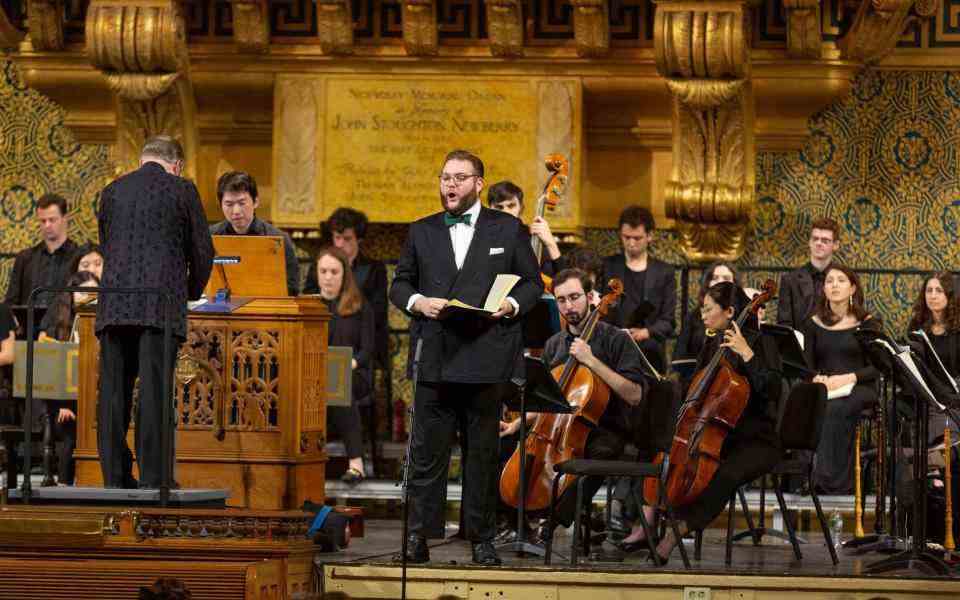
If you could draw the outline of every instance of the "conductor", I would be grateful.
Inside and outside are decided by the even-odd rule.
[[[141,488],[159,488],[162,474],[161,437],[161,403],[173,401],[162,396],[164,378],[171,379],[177,350],[186,337],[186,300],[200,298],[211,272],[214,249],[198,191],[192,182],[181,177],[184,155],[180,143],[168,136],[156,136],[147,140],[141,151],[140,168],[110,183],[101,193],[98,215],[99,237],[105,256],[102,287],[161,288],[170,292],[173,306],[165,306],[161,295],[102,294],[98,302],[96,332],[100,341],[100,392],[98,414],[98,445],[105,488],[135,488],[139,485],[132,475],[132,454],[125,440],[131,417],[134,383],[140,377],[135,443]],[[169,312],[174,340],[169,372],[163,373],[163,344],[164,309]]]

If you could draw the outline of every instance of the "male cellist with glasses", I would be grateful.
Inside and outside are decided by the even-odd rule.
[[[601,379],[611,390],[610,402],[597,427],[588,435],[584,453],[586,459],[606,460],[621,459],[628,441],[635,441],[632,424],[636,418],[635,411],[642,410],[649,383],[643,367],[643,360],[636,346],[622,329],[601,321],[597,323],[588,343],[581,338],[582,327],[589,313],[589,295],[592,289],[592,281],[586,272],[578,269],[566,269],[559,272],[553,280],[555,297],[560,311],[566,322],[566,331],[558,332],[547,341],[542,356],[544,363],[551,368],[561,365],[571,356]],[[576,504],[576,487],[572,486],[558,500],[556,511],[557,521],[566,527],[573,523]],[[591,478],[584,484],[584,500],[590,502],[603,483],[603,478]],[[519,418],[507,425],[507,434],[519,428]],[[541,539],[549,532],[540,532]]]

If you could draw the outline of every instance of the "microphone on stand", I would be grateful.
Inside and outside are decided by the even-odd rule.
[[[411,469],[411,458],[412,440],[415,430],[415,402],[419,373],[419,365],[422,351],[423,339],[418,338],[416,343],[412,368],[412,393],[409,411],[410,415],[410,424],[407,443],[406,454],[403,467],[402,484],[402,531],[401,554],[401,600],[406,600],[407,560],[408,538],[409,502],[409,481]]]

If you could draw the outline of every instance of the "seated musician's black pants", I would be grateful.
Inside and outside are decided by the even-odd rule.
[[[462,501],[466,539],[476,542],[489,541],[495,537],[495,522],[498,497],[498,428],[502,384],[471,384],[420,382],[416,390],[414,424],[412,435],[412,471],[410,481],[410,532],[428,538],[443,538],[449,458],[455,434],[459,431],[464,457]]]
[[[105,487],[127,487],[132,481],[132,456],[125,440],[131,419],[134,384],[139,375],[140,381],[135,436],[135,444],[140,475],[140,487],[159,488],[162,472],[161,459],[161,414],[163,398],[163,333],[161,329],[133,326],[109,326],[100,335],[101,358],[100,393],[98,416],[98,448]],[[170,369],[165,375],[172,388],[175,359],[181,340],[174,338],[171,346]],[[169,413],[174,417],[172,405]]]
[[[76,402],[48,400],[46,404],[46,412],[51,421],[53,439],[57,449],[58,473],[58,484],[73,485],[75,473],[75,464],[73,454],[76,447],[77,425],[76,420],[66,420],[58,423],[58,416],[60,409],[69,409],[76,412]]]
[[[772,422],[767,419],[745,416],[733,432],[728,435],[723,446],[720,465],[712,479],[700,496],[691,504],[674,509],[675,518],[686,523],[689,530],[693,531],[705,528],[721,513],[732,495],[739,487],[767,473],[779,462],[782,453]]]
[[[595,460],[615,460],[622,459],[625,446],[624,440],[618,435],[608,430],[600,428],[595,428],[588,435],[583,458]],[[575,482],[559,497],[555,511],[556,522],[568,527],[574,522],[576,503],[577,486]],[[590,506],[594,496],[604,483],[605,479],[600,477],[589,477],[584,484],[583,493],[583,501],[585,506]]]

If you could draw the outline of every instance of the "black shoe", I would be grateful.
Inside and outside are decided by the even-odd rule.
[[[406,558],[407,563],[422,564],[430,561],[428,545],[425,538],[415,534],[408,535]],[[403,562],[403,554],[401,550],[393,558],[393,562]]]
[[[498,555],[495,548],[491,542],[476,542],[472,544],[472,555],[473,563],[485,566],[498,566],[502,564],[501,560]]]

